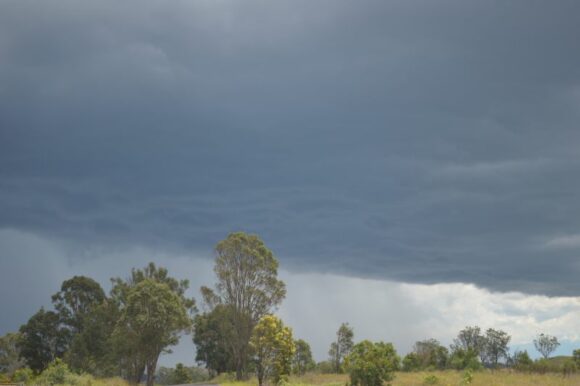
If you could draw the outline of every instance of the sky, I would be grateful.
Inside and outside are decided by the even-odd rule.
[[[213,283],[213,247],[231,231],[257,233],[280,261],[280,273],[288,286],[288,296],[278,312],[297,334],[310,341],[317,359],[323,359],[339,323],[350,321],[356,337],[393,341],[401,352],[407,352],[416,340],[433,337],[447,343],[466,324],[503,328],[512,334],[512,346],[529,347],[535,335],[543,331],[560,337],[564,354],[580,344],[580,331],[573,321],[580,317],[580,178],[580,49],[580,3],[573,1],[396,1],[294,0],[100,1],[96,2],[4,0],[0,4],[0,302],[0,334],[15,330],[57,291],[62,281],[77,273],[97,278],[108,289],[108,280],[154,261],[191,280],[191,294],[199,298],[198,286]],[[192,347],[183,344],[164,363],[191,362]]]

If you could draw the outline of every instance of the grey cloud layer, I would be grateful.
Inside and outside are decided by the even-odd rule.
[[[515,290],[556,295],[579,295],[578,248],[552,241],[580,235],[578,130],[580,93],[579,8],[578,2],[526,2],[318,1],[77,2],[59,1],[43,4],[18,0],[0,3],[0,227],[22,229],[84,245],[150,245],[167,249],[207,251],[229,231],[240,229],[260,233],[288,268],[415,282],[471,282],[495,290]]]

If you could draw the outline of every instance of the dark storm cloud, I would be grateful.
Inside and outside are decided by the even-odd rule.
[[[150,245],[167,249],[207,251],[228,232],[240,229],[260,234],[288,268],[303,271],[318,271],[413,282],[471,282],[494,290],[576,295],[580,292],[578,253],[580,228],[578,130],[580,93],[579,6],[577,2],[536,2],[326,1],[68,2],[41,2],[2,1],[0,14],[0,227],[28,231],[82,245]]]

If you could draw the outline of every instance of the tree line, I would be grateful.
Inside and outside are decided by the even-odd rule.
[[[152,263],[141,269],[132,269],[128,278],[111,278],[111,290],[107,294],[96,281],[88,277],[76,276],[63,282],[60,290],[52,296],[53,310],[40,309],[18,331],[0,338],[0,372],[9,378],[38,376],[55,366],[64,366],[74,372],[91,374],[98,377],[119,376],[135,384],[144,380],[151,386],[157,381],[174,382],[201,376],[198,370],[179,365],[174,369],[157,369],[158,357],[177,343],[183,334],[191,333],[196,349],[195,360],[206,367],[209,378],[221,373],[233,373],[239,381],[255,374],[260,386],[268,382],[281,383],[291,374],[302,374],[311,370],[339,373],[349,372],[353,386],[377,385],[384,380],[389,380],[395,370],[411,371],[429,369],[477,369],[484,367],[510,366],[520,369],[532,369],[534,365],[526,351],[510,354],[508,345],[511,338],[506,332],[490,328],[484,331],[476,326],[463,329],[448,349],[432,338],[415,343],[412,352],[400,359],[392,343],[363,341],[355,344],[353,327],[344,322],[338,329],[335,340],[330,344],[328,361],[314,362],[309,344],[302,339],[295,339],[292,330],[273,314],[286,296],[286,286],[278,277],[278,261],[258,236],[237,232],[216,244],[214,270],[216,281],[213,287],[201,287],[202,300],[200,304],[186,295],[190,282],[173,278],[166,269]],[[546,359],[560,345],[555,337],[542,334],[533,343]],[[580,349],[573,353],[580,365]]]

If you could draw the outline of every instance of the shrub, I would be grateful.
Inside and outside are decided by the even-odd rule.
[[[403,358],[402,363],[403,371],[416,371],[420,369],[421,365],[419,361],[419,359],[416,353],[412,352],[408,354]]]
[[[529,355],[526,351],[516,351],[511,359],[511,363],[513,367],[517,370],[522,371],[530,371],[533,366],[533,362]]]
[[[438,385],[440,382],[439,378],[436,376],[431,374],[425,377],[423,383],[425,385]]]
[[[577,367],[575,362],[572,360],[567,360],[562,366],[562,372],[564,376],[567,376],[576,372],[577,371]]]
[[[461,385],[468,385],[472,383],[473,381],[473,374],[472,370],[468,369],[468,370],[464,372],[461,382]]]
[[[393,372],[398,369],[399,359],[392,344],[381,342],[375,343],[365,340],[355,345],[349,355],[345,360],[346,368],[350,376],[352,386],[382,386],[384,381],[389,381],[393,379]]]
[[[60,359],[57,359],[49,365],[39,376],[36,381],[40,384],[46,384],[50,385],[55,384],[63,384],[68,380],[66,379],[72,375],[72,373],[69,369],[67,364]]]
[[[16,370],[12,378],[12,382],[27,383],[33,379],[34,375],[33,370],[27,367],[25,367]]]

